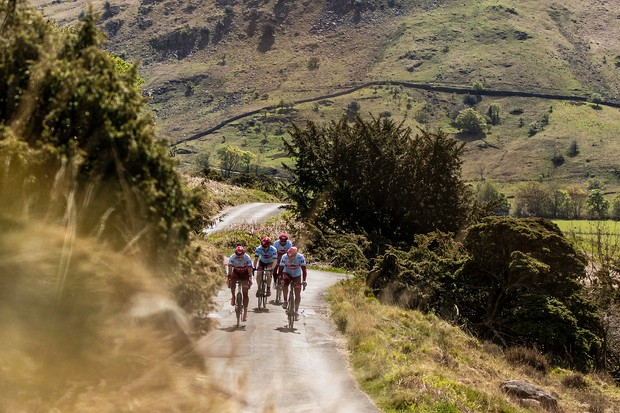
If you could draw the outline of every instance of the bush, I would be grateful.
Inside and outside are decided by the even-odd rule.
[[[588,386],[584,376],[580,373],[573,373],[575,374],[570,374],[562,378],[561,383],[566,387],[570,388],[583,390]]]
[[[507,361],[516,367],[523,366],[527,366],[545,375],[549,372],[550,368],[549,362],[545,356],[537,349],[532,347],[517,346],[508,348],[504,351],[504,355]]]

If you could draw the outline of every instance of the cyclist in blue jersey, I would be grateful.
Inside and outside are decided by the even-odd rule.
[[[244,310],[243,321],[247,321],[248,316],[247,314],[249,302],[249,298],[248,291],[252,283],[252,262],[250,256],[246,254],[243,246],[240,245],[235,248],[235,252],[230,256],[228,266],[228,285],[231,290],[232,296],[231,301],[231,305],[235,306],[235,297],[236,283],[238,279],[241,280]]]
[[[288,286],[292,283],[294,287],[295,299],[295,318],[298,319],[298,311],[301,300],[301,288],[303,284],[304,289],[307,284],[306,282],[307,274],[305,257],[300,253],[296,247],[291,247],[285,256],[283,256],[279,264],[281,268],[281,273],[284,284],[283,287],[283,296],[285,300],[288,298]],[[288,302],[284,301],[282,307],[287,309]]]
[[[275,247],[271,246],[271,241],[269,237],[264,237],[261,241],[261,245],[256,248],[253,265],[257,271],[273,269],[273,267],[277,258],[277,251]],[[270,270],[267,274],[267,293],[266,291],[267,296],[271,296],[271,288],[270,290],[272,275]],[[261,289],[262,279],[257,274],[257,291],[256,296],[258,297]]]
[[[274,246],[277,251],[277,258],[275,267],[273,273],[274,282],[274,286],[277,284],[281,266],[280,268],[279,264],[282,258],[287,251],[293,246],[292,242],[288,239],[288,235],[286,233],[282,233],[279,237],[279,241],[275,241]]]

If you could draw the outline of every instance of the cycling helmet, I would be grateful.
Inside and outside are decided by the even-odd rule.
[[[288,256],[292,257],[296,255],[298,250],[298,248],[296,247],[292,247],[288,249],[287,254]]]
[[[244,254],[245,254],[245,250],[243,246],[240,245],[235,248],[235,255],[240,256]]]
[[[288,235],[286,233],[282,233],[281,235],[280,233],[279,240],[284,242],[288,240]]]
[[[261,241],[261,246],[266,247],[268,247],[271,243],[271,241],[269,237],[264,237]]]

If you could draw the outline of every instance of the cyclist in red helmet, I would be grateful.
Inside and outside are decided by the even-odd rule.
[[[253,265],[256,270],[260,272],[263,268],[267,270],[272,269],[277,258],[277,249],[271,245],[271,240],[269,237],[265,237],[261,240],[261,244],[256,248]],[[270,270],[267,274],[267,290],[266,295],[271,296],[271,288],[270,290],[272,275]],[[257,277],[257,291],[256,295],[258,296],[261,289],[262,281],[261,277]]]
[[[305,288],[307,284],[306,282],[307,274],[305,258],[298,250],[296,247],[291,247],[281,261],[279,265],[280,265],[282,272],[282,278],[284,283],[283,288],[283,296],[285,301],[288,299],[288,290],[289,284],[293,285],[295,296],[295,319],[298,320],[298,312],[301,299],[301,286]],[[282,308],[287,308],[288,303],[284,301]]]
[[[240,279],[242,287],[244,312],[243,321],[247,321],[248,315],[249,296],[248,291],[252,283],[252,262],[250,256],[246,254],[243,246],[239,245],[235,248],[235,252],[230,256],[228,266],[228,285],[231,290],[232,296],[231,301],[231,305],[235,306],[235,293],[237,280]]]
[[[293,246],[292,242],[288,239],[288,235],[286,233],[282,233],[279,237],[279,241],[277,241],[273,244],[277,251],[277,258],[276,263],[273,274],[274,278],[274,287],[278,281],[278,277],[280,273],[280,268],[279,264],[282,258],[287,251]]]

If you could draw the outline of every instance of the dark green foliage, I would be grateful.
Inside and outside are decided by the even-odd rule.
[[[321,229],[328,228],[337,232],[353,232],[367,235],[372,242],[411,241],[415,234],[437,230],[456,231],[467,221],[469,195],[460,175],[462,144],[444,134],[424,131],[412,138],[410,130],[396,124],[388,118],[372,118],[367,121],[358,116],[352,126],[344,116],[340,121],[321,127],[309,121],[304,130],[295,125],[290,132],[292,140],[283,144],[294,161],[293,166],[287,168],[294,176],[286,190],[300,216],[313,222]]]
[[[560,153],[556,152],[552,158],[551,160],[554,167],[558,167],[564,164],[565,160],[564,156]]]
[[[346,111],[349,121],[354,121],[356,116],[357,116],[361,108],[361,106],[358,102],[354,100],[347,105],[347,111]]]
[[[414,245],[407,251],[391,248],[382,256],[377,259],[375,267],[368,275],[367,280],[368,287],[385,302],[392,302],[408,308],[416,308],[437,313],[441,315],[451,315],[455,308],[456,301],[454,295],[455,274],[463,265],[467,257],[461,246],[453,240],[452,235],[439,232],[435,232],[425,235],[416,235]]]
[[[476,185],[475,195],[477,200],[485,209],[490,211],[490,214],[497,215],[509,215],[510,205],[505,195],[499,191],[496,185],[492,181],[484,180]]]
[[[450,236],[438,233],[416,237],[416,245],[408,251],[390,250],[376,260],[375,268],[368,274],[367,285],[384,300],[435,312],[450,319],[457,318],[481,337],[493,340],[506,346],[522,345],[528,347],[535,346],[558,363],[586,370],[599,361],[601,346],[601,324],[594,305],[585,298],[582,281],[585,276],[586,257],[575,251],[556,225],[543,219],[519,219],[507,217],[488,217],[469,228],[462,246],[453,241]]]
[[[455,126],[465,133],[476,135],[485,133],[488,128],[486,120],[484,116],[472,108],[469,108],[464,110],[459,113],[455,120]]]
[[[488,109],[487,114],[490,120],[491,125],[498,125],[501,123],[500,112],[500,106],[497,104],[491,104]]]
[[[586,258],[575,250],[554,223],[541,219],[518,219],[506,217],[489,217],[469,229],[463,245],[471,257],[458,276],[463,289],[460,298],[463,314],[468,320],[470,325],[481,335],[507,343],[536,344],[541,350],[582,369],[591,367],[600,347],[600,322],[597,317],[594,306],[583,297],[583,287],[580,282],[585,275]]]
[[[333,266],[349,270],[363,270],[367,269],[369,263],[366,254],[368,252],[369,242],[364,236],[352,234],[338,234],[328,231],[323,232],[311,224],[306,225],[308,242],[307,248],[312,257],[324,262],[328,262]]]
[[[578,144],[576,140],[572,140],[568,150],[568,155],[569,157],[573,157],[577,156],[580,152],[580,149]]]
[[[145,101],[136,85],[138,78],[135,67],[128,71],[118,71],[116,59],[100,48],[103,38],[90,12],[76,28],[60,32],[28,7],[20,7],[10,30],[2,40],[0,51],[0,122],[11,125],[13,137],[24,141],[30,148],[46,150],[46,169],[32,170],[34,180],[50,185],[50,179],[61,164],[76,165],[76,204],[89,209],[78,217],[78,228],[83,235],[98,234],[117,248],[125,248],[131,239],[139,235],[132,243],[155,266],[172,257],[187,244],[192,231],[201,228],[198,199],[185,192],[168,153],[166,143],[155,141],[152,116],[144,110]],[[42,192],[28,194],[35,208],[46,209],[45,197],[50,188],[41,188]],[[9,134],[6,128],[0,139],[8,139]],[[31,159],[31,163],[41,163],[40,159]]]

